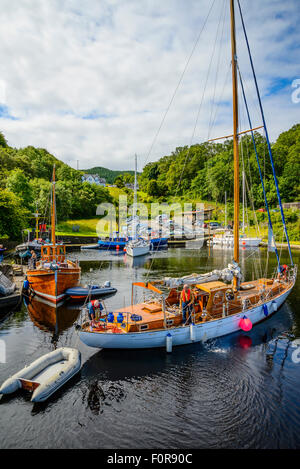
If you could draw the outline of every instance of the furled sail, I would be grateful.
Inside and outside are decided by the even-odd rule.
[[[185,284],[193,285],[194,284],[198,284],[221,280],[230,283],[235,276],[239,282],[242,281],[242,276],[239,265],[234,262],[228,265],[228,267],[222,270],[214,270],[211,272],[204,274],[196,274],[196,273],[189,275],[177,278],[167,277],[164,278],[164,285],[168,287],[173,288],[181,286]]]

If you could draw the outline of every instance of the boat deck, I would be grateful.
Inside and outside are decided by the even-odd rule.
[[[209,282],[197,285],[195,291],[198,295],[195,301],[193,319],[195,323],[206,322],[217,320],[225,316],[230,316],[264,303],[271,300],[291,287],[293,283],[274,281],[270,279],[261,278],[261,279],[249,282],[243,282],[239,291],[234,294],[233,299],[227,302],[226,295],[229,291],[233,295],[232,287],[222,282]],[[150,302],[144,302],[118,309],[115,313],[115,319],[113,323],[95,325],[91,330],[91,325],[89,321],[82,325],[83,330],[91,332],[121,333],[140,332],[148,330],[159,330],[161,329],[182,326],[182,313],[179,307],[178,301],[170,306],[166,301],[165,313],[163,310],[162,305],[159,301],[154,301]],[[119,313],[123,313],[123,323],[118,323],[117,317]],[[133,315],[140,316],[141,320],[135,321]],[[209,300],[204,303],[203,297]],[[206,314],[203,316],[204,310]]]

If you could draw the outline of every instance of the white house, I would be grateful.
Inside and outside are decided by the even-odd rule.
[[[82,182],[87,182],[91,184],[96,184],[105,187],[106,185],[106,181],[104,178],[100,178],[97,174],[84,174],[82,177]]]

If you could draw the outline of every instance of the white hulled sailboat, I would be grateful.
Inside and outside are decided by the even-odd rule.
[[[232,86],[233,92],[233,134],[234,158],[234,254],[232,263],[225,269],[202,275],[195,274],[177,279],[168,279],[152,282],[135,282],[132,286],[132,299],[130,305],[107,315],[106,322],[93,325],[84,317],[79,334],[82,341],[92,347],[118,349],[137,349],[157,347],[166,347],[169,352],[173,346],[208,340],[241,330],[248,330],[255,324],[264,320],[277,311],[287,298],[295,283],[298,268],[293,264],[283,211],[281,207],[282,219],[290,252],[291,264],[287,272],[279,278],[275,275],[271,278],[258,278],[249,282],[243,282],[239,261],[239,150],[237,74],[237,63],[235,29],[235,0],[230,0],[231,29]],[[194,301],[190,324],[184,323],[179,301],[182,284],[188,284],[193,292]],[[140,287],[153,296],[137,304],[133,303],[134,287]],[[240,11],[260,106],[261,102],[241,10]],[[273,171],[280,207],[281,203],[276,176]],[[268,143],[268,136],[262,106],[261,109],[262,117]],[[273,169],[273,161],[270,146],[268,148]],[[253,138],[253,130],[249,116],[250,131]],[[280,260],[277,252],[278,267],[280,267]],[[272,230],[271,217],[268,224]],[[265,198],[266,207],[269,213],[266,197]],[[257,159],[259,170],[261,175],[259,162]],[[262,185],[264,190],[263,180],[261,176]]]
[[[126,248],[126,252],[130,257],[136,257],[148,254],[150,251],[150,242],[142,238],[137,236],[136,216],[137,196],[137,155],[135,155],[135,170],[134,193],[133,213],[132,220],[132,239],[127,243]]]

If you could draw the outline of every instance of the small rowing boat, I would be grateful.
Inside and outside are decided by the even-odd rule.
[[[81,355],[79,351],[75,349],[63,347],[44,355],[9,378],[3,383],[0,389],[0,394],[10,394],[20,389],[24,389],[33,392],[31,399],[32,402],[42,402],[46,400],[77,373],[79,372],[81,365]]]
[[[110,282],[106,282],[103,286],[94,285],[87,287],[77,286],[79,287],[73,287],[66,290],[65,293],[72,301],[82,301],[86,299],[86,298],[93,299],[99,298],[115,294],[117,291],[117,289],[110,286]]]

